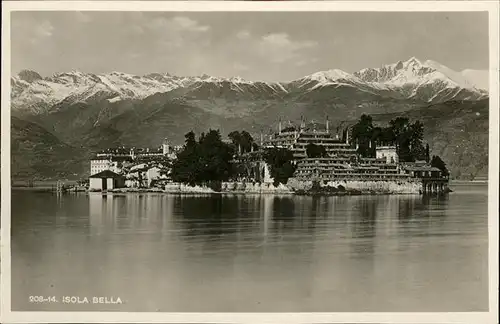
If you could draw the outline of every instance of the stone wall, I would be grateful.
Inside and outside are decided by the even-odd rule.
[[[421,190],[422,186],[420,181],[402,180],[400,181],[329,181],[325,184],[320,182],[320,187],[333,187],[337,188],[342,187],[346,190],[354,190],[359,191],[362,193],[379,193],[412,194],[418,194]],[[312,189],[313,185],[313,181],[303,180],[299,180],[295,178],[290,178],[287,184],[293,191],[307,191]]]
[[[267,183],[237,182],[223,182],[221,185],[221,191],[219,192],[226,193],[282,193],[280,194],[289,193],[293,193],[293,191],[286,186],[282,185],[275,186],[271,183]],[[165,186],[164,191],[168,193],[216,193],[216,191],[206,186],[190,186],[185,184],[175,183],[170,183]]]
[[[347,189],[352,189],[364,192],[386,193],[409,194],[418,194],[421,189],[421,182],[408,181],[403,181],[331,181],[327,182],[326,186],[335,187],[342,186]]]
[[[190,186],[185,184],[177,183],[170,183],[166,185],[165,186],[164,191],[170,193],[214,193],[216,192],[212,189],[208,187],[204,186]]]
[[[346,191],[353,190],[363,193],[398,194],[418,194],[421,190],[421,183],[418,181],[411,181],[406,180],[402,181],[330,181],[325,184],[321,182],[320,186],[325,187],[344,188]],[[313,180],[299,180],[295,178],[290,178],[286,186],[282,184],[275,186],[271,183],[233,182],[223,182],[221,185],[221,193],[229,193],[278,194],[290,194],[296,192],[307,192],[313,188]],[[215,193],[218,192],[206,186],[191,186],[184,184],[172,183],[165,186],[164,191],[170,193]]]
[[[246,182],[248,183],[242,182],[223,182],[221,190],[222,192],[241,193],[294,193],[291,189],[286,186],[282,184],[275,186],[271,183],[258,183]]]

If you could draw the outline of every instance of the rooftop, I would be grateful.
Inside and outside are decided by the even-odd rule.
[[[119,178],[123,178],[123,176],[109,170],[105,170],[103,171],[98,173],[90,176],[89,178],[102,178],[100,179],[107,178],[115,178],[113,179]]]

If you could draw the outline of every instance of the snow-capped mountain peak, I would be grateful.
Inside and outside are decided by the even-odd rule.
[[[416,57],[412,57],[407,60],[408,61],[402,62],[403,66],[421,67],[422,66],[422,62],[417,58]]]
[[[331,70],[317,72],[310,75],[304,78],[304,79],[317,81],[327,83],[339,80],[349,79],[353,79],[357,78],[350,74],[344,71],[337,69],[329,69]]]
[[[43,78],[37,72],[30,70],[24,70],[20,71],[17,77],[21,80],[25,81],[29,83],[34,82],[38,80],[40,80]]]
[[[239,76],[234,76],[236,77],[232,77],[228,79],[229,82],[236,83],[240,83],[251,84],[252,82],[245,80]]]

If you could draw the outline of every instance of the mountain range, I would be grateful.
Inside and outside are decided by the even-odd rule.
[[[224,96],[235,99],[282,98],[297,96],[313,97],[326,90],[350,87],[369,95],[385,98],[413,100],[419,102],[436,103],[454,100],[478,100],[487,97],[487,71],[467,70],[456,72],[436,62],[429,60],[423,63],[414,57],[404,62],[399,62],[378,68],[369,68],[350,74],[341,70],[331,70],[318,72],[290,82],[257,82],[247,81],[239,77],[221,78],[205,75],[193,77],[185,77],[173,76],[167,73],[155,73],[139,76],[118,72],[103,74],[94,74],[75,71],[55,74],[45,78],[34,71],[24,70],[11,79],[12,93],[11,91],[12,106],[15,112],[34,114],[50,112],[60,103],[71,104],[82,102],[89,103],[101,100],[115,102],[130,99],[143,99],[154,94],[171,92],[191,97]]]
[[[18,134],[23,127],[36,131],[13,137],[13,141],[29,138],[32,143],[40,142],[38,147],[43,148],[48,140],[48,147],[57,147],[71,155],[75,162],[66,171],[70,174],[85,174],[85,161],[91,151],[113,145],[156,146],[166,137],[176,144],[181,144],[185,133],[190,130],[200,133],[208,128],[219,128],[224,135],[233,130],[246,129],[255,135],[269,132],[279,117],[297,120],[302,116],[319,121],[328,115],[333,124],[342,125],[349,123],[364,113],[382,116],[410,115],[424,119],[432,115],[436,120],[453,124],[465,114],[472,119],[481,118],[481,132],[487,132],[488,94],[488,71],[472,70],[454,71],[434,61],[421,62],[416,57],[377,68],[367,68],[351,74],[337,69],[317,72],[289,82],[248,81],[239,77],[223,78],[205,75],[190,77],[175,76],[167,73],[155,73],[139,76],[118,72],[96,74],[74,71],[43,77],[35,71],[24,70],[11,78],[12,132]],[[13,166],[13,174],[23,175],[48,174],[34,167],[34,163],[18,163],[19,171]],[[456,157],[451,157],[455,175],[468,168],[454,162]],[[439,122],[431,121],[438,133],[430,129],[429,134],[439,137]],[[22,160],[15,148],[23,147],[13,143],[13,159]],[[469,107],[475,107],[481,115],[470,114]],[[54,139],[61,141],[60,145],[54,146]],[[487,148],[487,143],[474,143]],[[435,152],[443,154],[443,147]]]

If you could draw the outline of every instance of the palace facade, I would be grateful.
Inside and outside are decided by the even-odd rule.
[[[333,181],[401,181],[431,179],[441,183],[447,182],[447,177],[443,177],[440,170],[429,165],[424,161],[419,161],[412,163],[400,163],[395,145],[379,145],[370,142],[370,146],[374,145],[376,153],[374,158],[364,158],[357,153],[358,145],[351,141],[352,133],[350,127],[341,134],[332,135],[329,128],[329,122],[327,118],[323,130],[313,123],[306,125],[303,117],[299,126],[290,125],[283,129],[280,121],[278,127],[278,132],[262,141],[262,147],[267,148],[277,147],[287,149],[293,152],[297,168],[294,175],[299,180],[316,180],[324,182]],[[306,147],[310,144],[325,147],[326,157],[307,157]]]

